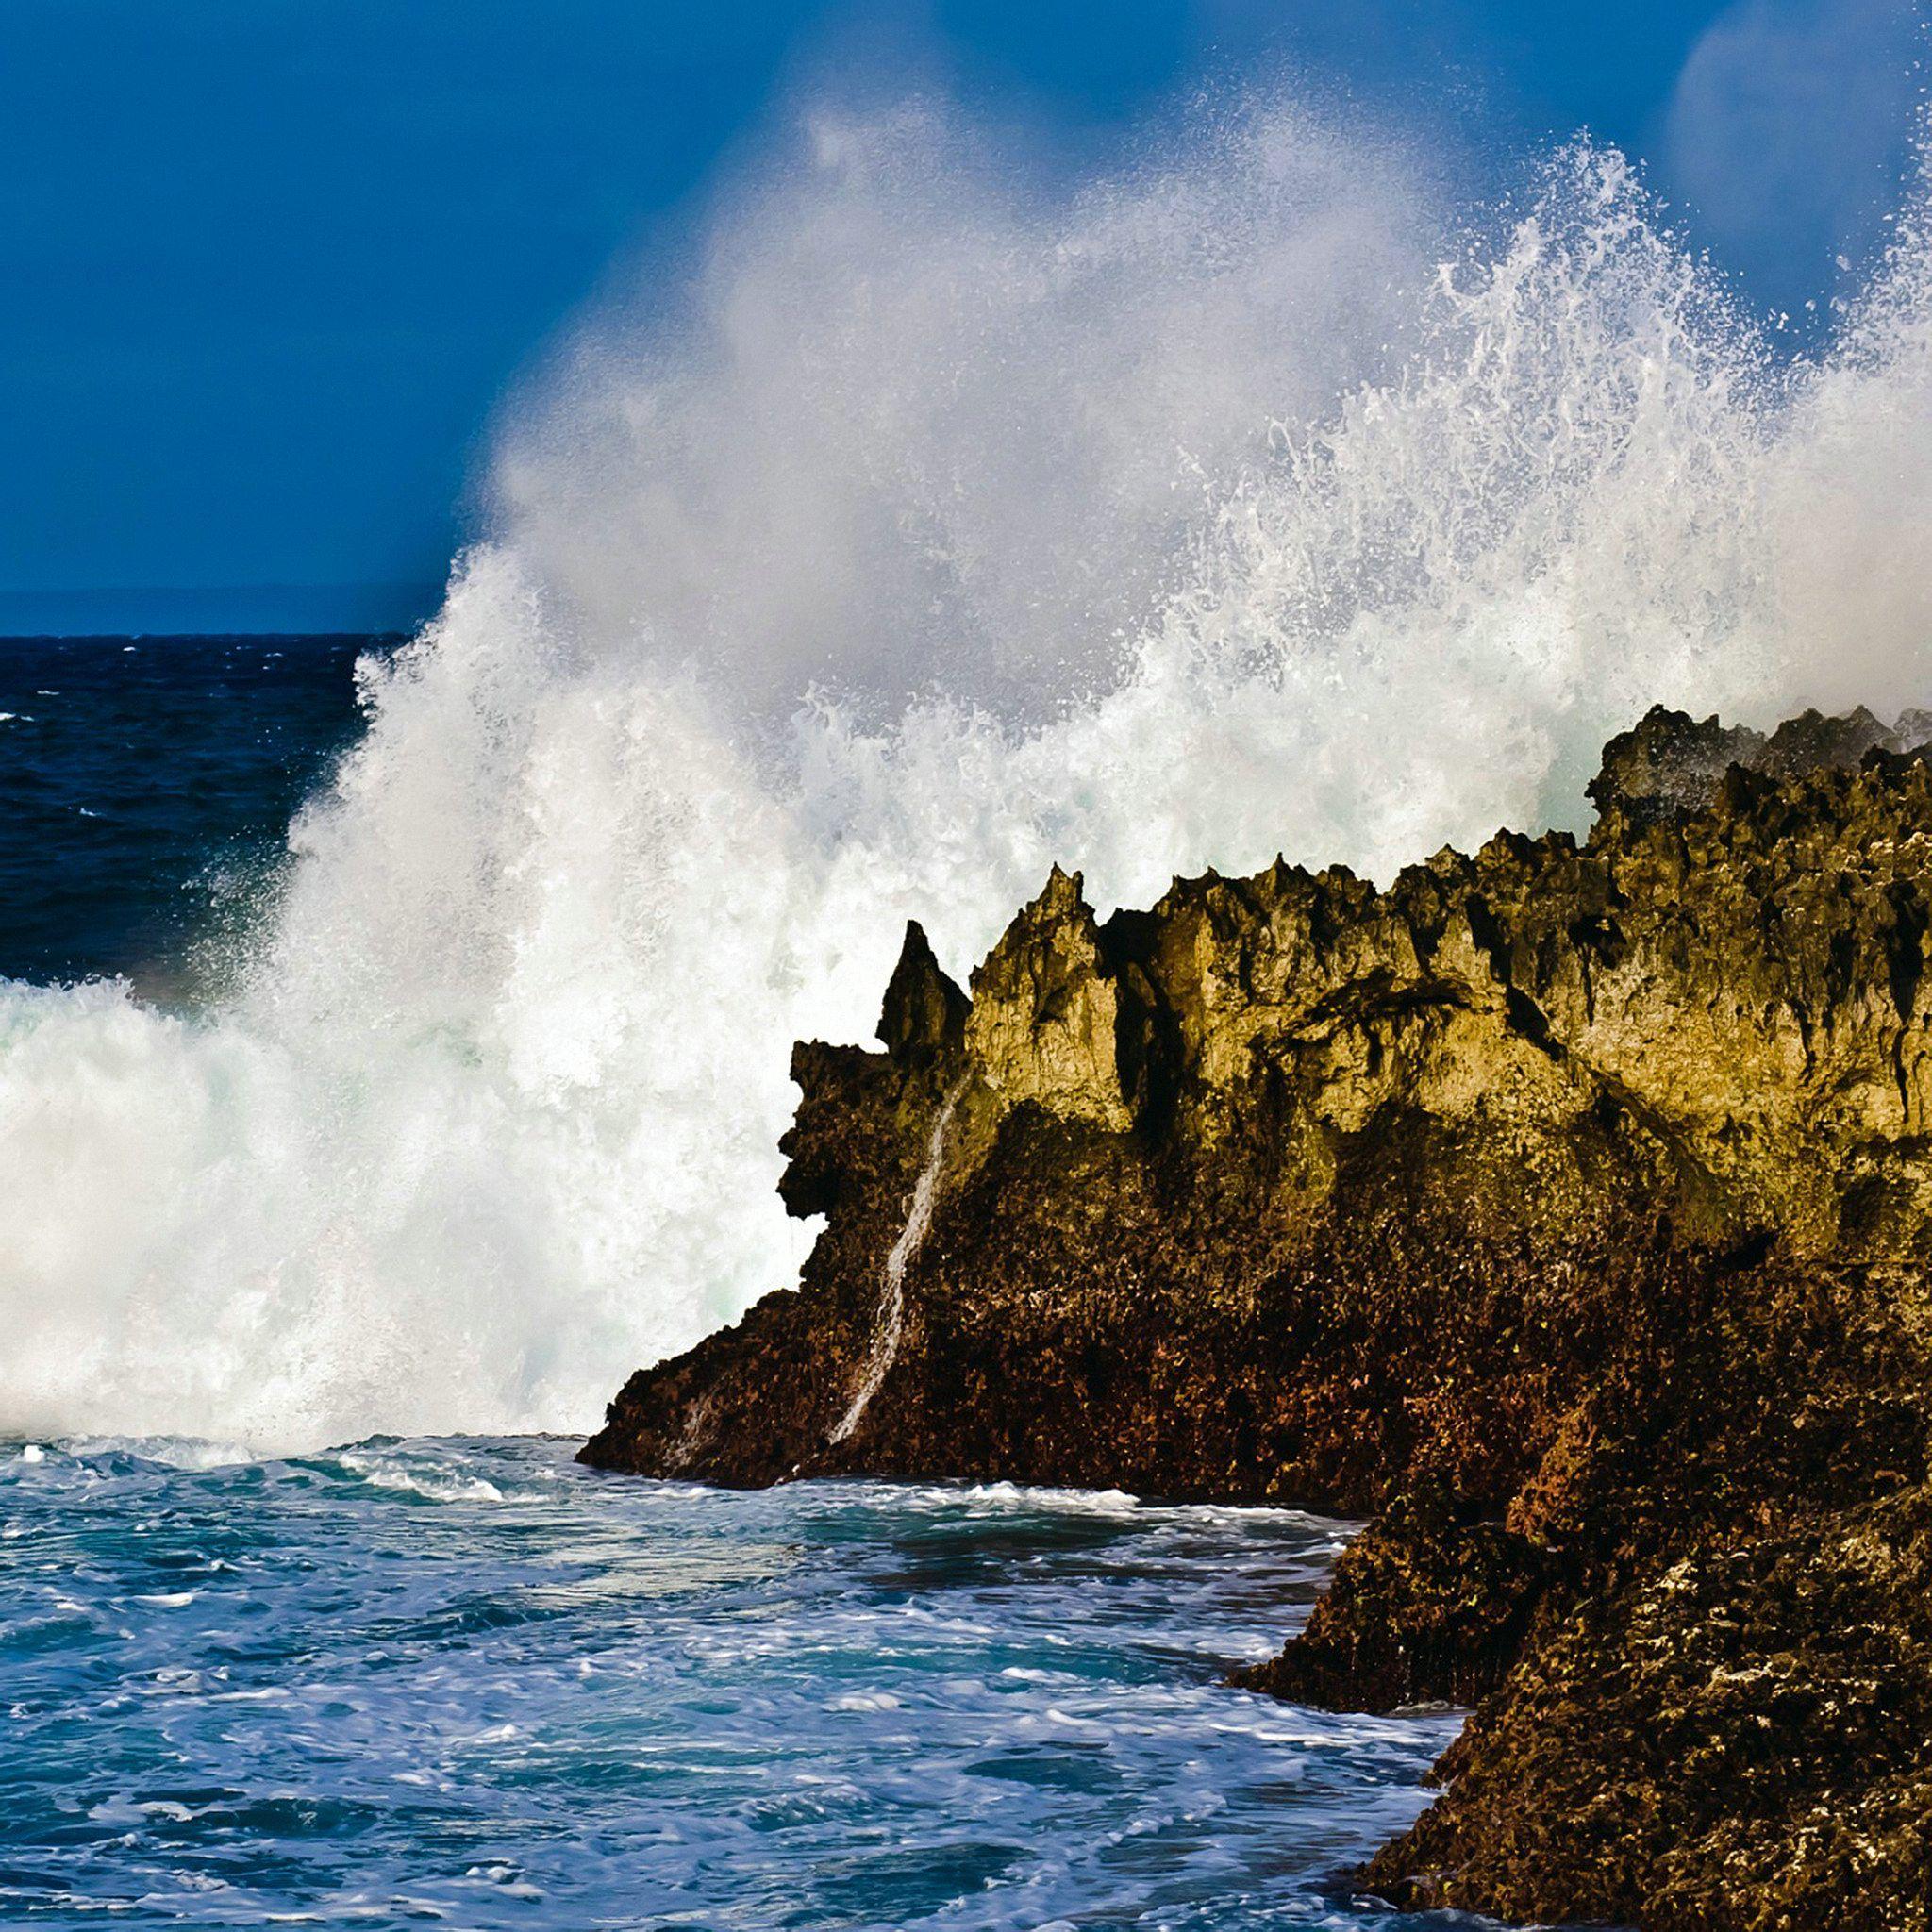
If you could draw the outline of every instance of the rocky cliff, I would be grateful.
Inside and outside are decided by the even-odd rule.
[[[736,1327],[628,1382],[584,1457],[610,1468],[747,1484],[848,1471],[1117,1486],[1172,1497],[1279,1501],[1372,1518],[1306,1630],[1251,1681],[1297,1700],[1374,1709],[1441,1698],[1474,1707],[1434,1807],[1362,1877],[1366,1889],[1412,1904],[1687,1929],[1932,1926],[1932,772],[1914,749],[1931,721],[1803,718],[1767,738],[1659,711],[1607,748],[1591,838],[1497,836],[1472,858],[1446,851],[1379,890],[1341,870],[1179,880],[1154,908],[1095,920],[1076,876],[1057,872],[960,991],[911,927],[879,1022],[883,1051],[801,1044],[785,1202],[826,1223],[798,1288],[771,1293]]]

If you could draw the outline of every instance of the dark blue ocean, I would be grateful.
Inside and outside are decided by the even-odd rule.
[[[45,982],[121,974],[142,985],[180,986],[200,941],[271,883],[291,814],[358,731],[354,666],[362,650],[389,648],[393,640],[265,636],[240,638],[0,639],[0,977]]]
[[[1342,1874],[1424,1805],[1424,1774],[1457,1728],[1452,1715],[1338,1719],[1227,1689],[1228,1667],[1270,1654],[1307,1612],[1346,1531],[1291,1512],[1173,1507],[1126,1496],[849,1482],[743,1495],[588,1474],[557,1438],[376,1439],[276,1460],[205,1441],[24,1435],[0,1416],[0,1924],[54,1926],[675,1927],[706,1932],[928,1927],[1238,1932],[1442,1925],[1354,1899]],[[221,979],[224,941],[275,889],[285,824],[358,730],[353,640],[252,639],[0,642],[0,974],[42,982],[112,974],[186,1013]]]

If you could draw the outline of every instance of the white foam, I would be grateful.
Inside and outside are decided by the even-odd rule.
[[[975,1510],[1053,1511],[1075,1514],[1119,1517],[1134,1515],[1143,1507],[1139,1497],[1118,1489],[1088,1490],[1000,1482],[931,1490],[923,1493],[932,1502],[957,1507],[962,1504]]]
[[[506,1499],[501,1488],[485,1478],[425,1462],[408,1453],[372,1452],[350,1448],[335,1452],[333,1459],[346,1471],[376,1488],[410,1494],[437,1503],[490,1502],[500,1503]]]
[[[1916,207],[1874,287],[1816,364],[1780,370],[1700,270],[1658,235],[1618,158],[1579,149],[1554,160],[1530,210],[1484,247],[1459,241],[1405,158],[1286,109],[1253,112],[1069,201],[1017,189],[958,131],[914,114],[827,122],[723,206],[672,318],[600,320],[497,462],[496,536],[464,559],[424,642],[365,676],[368,736],[291,831],[292,874],[223,1008],[192,1020],[152,1010],[122,985],[0,990],[0,1428],[177,1434],[275,1446],[446,1429],[586,1428],[629,1368],[689,1343],[793,1274],[811,1236],[774,1198],[794,1037],[864,1038],[908,913],[963,972],[1057,859],[1082,868],[1099,906],[1149,900],[1176,870],[1342,859],[1372,874],[1505,824],[1576,823],[1599,742],[1657,699],[1764,723],[1801,704],[1923,703],[1932,566],[1932,254]]]
[[[238,1465],[251,1460],[251,1451],[242,1443],[176,1436],[80,1436],[62,1439],[58,1446],[67,1455],[78,1458],[124,1455],[182,1470],[204,1471]]]

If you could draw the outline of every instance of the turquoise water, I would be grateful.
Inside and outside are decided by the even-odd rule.
[[[1341,1541],[1337,1525],[1288,1512],[1143,1507],[1124,1496],[862,1483],[812,1483],[750,1496],[580,1471],[562,1441],[372,1441],[291,1461],[225,1463],[212,1444],[102,1442],[0,1448],[0,1922],[45,1926],[330,1926],[841,1928],[1385,1927],[1448,1924],[1354,1903],[1335,1875],[1419,1811],[1423,1773],[1455,1730],[1451,1717],[1335,1718],[1254,1698],[1219,1681],[1229,1664],[1269,1655],[1317,1592]]]

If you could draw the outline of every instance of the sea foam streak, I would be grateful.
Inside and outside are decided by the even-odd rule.
[[[583,1428],[627,1369],[688,1343],[792,1274],[811,1236],[773,1197],[794,1036],[864,1037],[908,913],[962,970],[1059,858],[1103,906],[1155,896],[1174,870],[1342,859],[1373,874],[1503,824],[1575,823],[1597,744],[1657,699],[1764,722],[1802,703],[1923,703],[1932,549],[1932,254],[1916,207],[1869,290],[1815,363],[1782,366],[1704,274],[1660,235],[1618,157],[1572,148],[1486,249],[1455,240],[1396,155],[1273,108],[1199,133],[1180,156],[1054,206],[1008,186],[954,129],[918,113],[817,125],[786,168],[725,206],[679,313],[639,332],[605,317],[500,459],[496,538],[463,559],[426,638],[368,681],[368,737],[292,831],[290,884],[223,1006],[190,1021],[142,1008],[118,986],[0,991],[0,1425],[29,1435],[170,1432],[285,1447],[388,1430]]]

